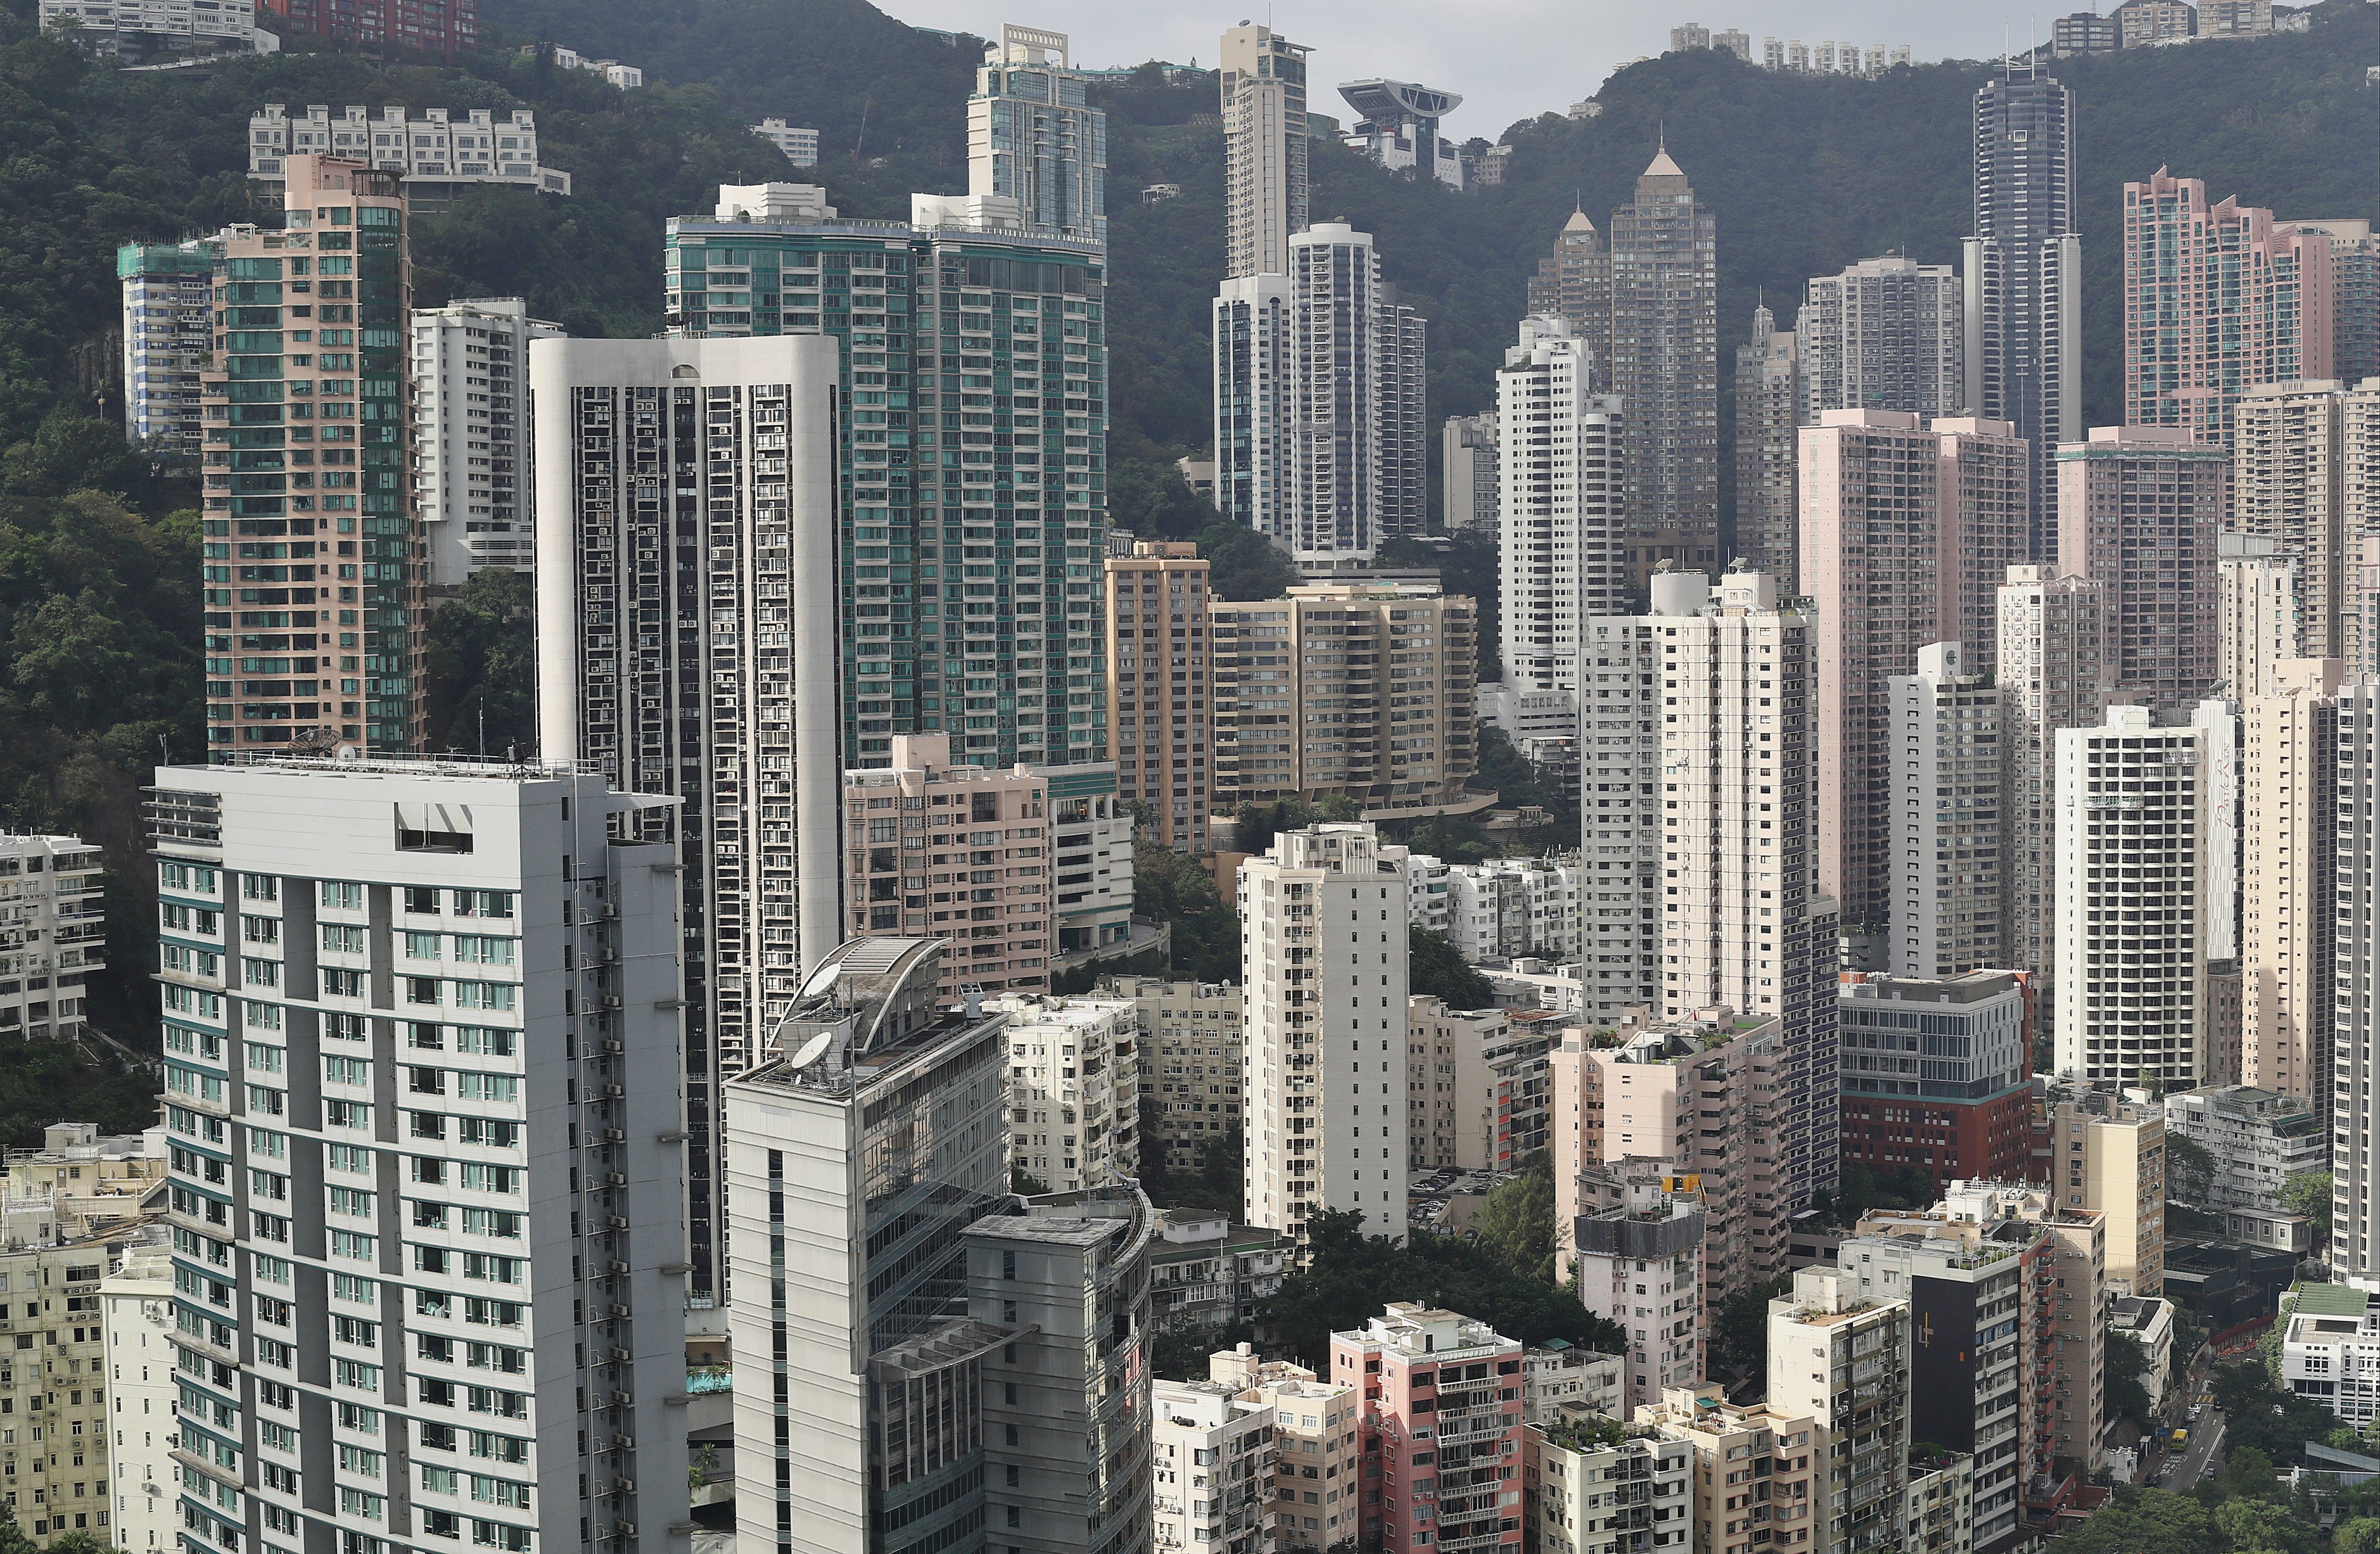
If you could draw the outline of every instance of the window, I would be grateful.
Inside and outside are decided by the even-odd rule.
[[[375,1213],[375,1193],[363,1189],[334,1185],[327,1189],[328,1211],[334,1214],[359,1217],[370,1217]]]
[[[334,1230],[330,1232],[330,1257],[370,1262],[376,1255],[376,1236],[341,1230]]]
[[[456,1076],[459,1096],[465,1099],[499,1103],[516,1103],[518,1099],[519,1078],[510,1075],[481,1074],[457,1071]]]
[[[407,959],[437,960],[442,958],[442,935],[435,932],[408,931],[404,934],[404,954]]]
[[[370,1084],[370,1060],[325,1054],[323,1058],[323,1075],[325,1083],[363,1087]]]
[[[359,926],[323,924],[320,929],[322,950],[329,953],[364,955],[368,950],[365,929]]]
[[[459,962],[507,965],[515,965],[516,940],[482,935],[455,935],[454,941],[455,960]]]
[[[454,914],[459,917],[510,917],[514,916],[514,892],[456,889],[453,892]]]
[[[508,1030],[480,1026],[456,1026],[455,1031],[455,1050],[468,1054],[504,1057],[509,1058],[516,1053],[516,1033]]]
[[[360,883],[325,880],[319,882],[319,904],[322,908],[344,911],[359,911],[363,909],[363,889]]]

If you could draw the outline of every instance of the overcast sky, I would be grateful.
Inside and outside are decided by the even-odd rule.
[[[1756,55],[1763,36],[1912,45],[1917,59],[1997,56],[2006,23],[2021,46],[2034,18],[2046,38],[2050,18],[2086,2],[2076,0],[2037,13],[1943,0],[1285,0],[1267,9],[1263,0],[1223,0],[1224,9],[1157,0],[877,0],[888,13],[915,25],[994,35],[1002,21],[1068,31],[1076,63],[1096,67],[1155,58],[1212,66],[1222,29],[1245,19],[1266,21],[1289,39],[1313,47],[1316,111],[1348,116],[1334,89],[1338,82],[1373,77],[1411,79],[1463,95],[1465,103],[1445,123],[1456,137],[1495,136],[1515,120],[1562,108],[1593,91],[1616,65],[1665,49],[1670,28],[1686,20],[1749,33]]]

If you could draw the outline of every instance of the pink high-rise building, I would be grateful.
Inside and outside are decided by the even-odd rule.
[[[2334,337],[2333,250],[2327,232],[2276,223],[2270,210],[2240,204],[2235,196],[2210,205],[2203,179],[2173,177],[2162,166],[2148,181],[2125,184],[2125,420],[2128,425],[2182,427],[2197,441],[2229,446],[2234,407],[2242,393],[2260,384],[2331,377]]]
[[[1522,1343],[1465,1315],[1398,1301],[1361,1329],[1330,1334],[1332,1382],[1361,1387],[1364,1465],[1361,1543],[1384,1554],[1432,1554],[1447,1545],[1475,1554],[1517,1553],[1523,1541],[1517,1507],[1523,1459]]]
[[[1815,600],[1819,632],[1819,885],[1839,899],[1841,929],[1861,969],[1883,969],[1882,950],[1889,913],[1888,681],[1915,672],[1917,650],[1935,641],[1963,641],[1975,672],[1989,673],[1997,665],[1997,589],[2009,565],[2024,561],[2030,519],[2030,449],[2008,420],[1939,417],[1929,425],[1912,412],[1831,409],[1800,432],[1802,587]]]

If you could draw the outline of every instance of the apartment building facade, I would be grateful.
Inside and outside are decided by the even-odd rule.
[[[557,1540],[663,1552],[687,1513],[686,1434],[663,1421],[683,1383],[686,1259],[677,906],[665,848],[608,839],[608,826],[640,802],[568,767],[448,761],[287,760],[234,767],[159,768],[150,810],[162,903],[193,912],[164,941],[220,957],[215,965],[160,969],[177,1377],[178,1511],[186,1531],[212,1543],[267,1528],[304,1541],[383,1544],[415,1536],[522,1550]]]
[[[1243,922],[1244,1018],[1248,1098],[1244,1197],[1248,1222],[1292,1234],[1304,1244],[1310,1216],[1318,1209],[1361,1212],[1371,1233],[1403,1236],[1410,1098],[1396,1093],[1407,1067],[1408,926],[1401,849],[1382,846],[1369,823],[1326,823],[1280,834],[1269,853],[1241,865],[1236,893]]]
[[[1232,814],[1240,805],[1348,795],[1377,818],[1416,816],[1466,807],[1466,783],[1476,767],[1476,609],[1473,600],[1441,594],[1431,584],[1331,584],[1294,587],[1286,599],[1257,604],[1214,601],[1211,634],[1215,656],[1214,810]]]
[[[1032,1178],[1055,1193],[1075,1192],[1136,1173],[1139,1156],[1137,1138],[1138,1010],[1129,999],[1093,996],[1061,998],[1026,994],[990,999],[982,1007],[1008,1016],[1010,1157],[1012,1171]]]
[[[282,230],[227,233],[214,273],[224,318],[200,389],[209,431],[201,467],[203,618],[209,756],[325,752],[335,745],[400,755],[419,747],[427,729],[420,659],[424,627],[419,526],[402,494],[411,486],[404,336],[411,288],[406,206],[395,178],[357,160],[306,154],[284,162]]]
[[[2155,426],[2093,428],[2089,442],[2062,444],[2056,451],[2059,565],[2067,573],[2103,579],[2108,585],[2108,644],[2118,693],[2167,716],[2195,705],[2213,686],[2220,665],[2216,537],[2230,509],[2230,470],[2219,448],[2196,443],[2178,430]]]
[[[1519,1549],[1523,1536],[1518,1497],[1524,1451],[1520,1389],[1523,1345],[1467,1316],[1396,1301],[1362,1329],[1330,1333],[1332,1380],[1362,1390],[1361,1429],[1365,1483],[1378,1482],[1380,1500],[1364,1502],[1361,1535],[1399,1554],[1451,1545],[1458,1550]]]
[[[1914,1166],[1931,1172],[1937,1191],[1961,1179],[2019,1179],[2029,1171],[2033,1146],[2030,1020],[2035,1002],[2023,977],[2008,972],[1978,970],[1950,978],[1906,978],[1846,972],[1839,988],[1841,1055],[1843,1157],[1885,1176]]]
[[[472,298],[411,312],[415,499],[428,548],[429,587],[455,589],[481,566],[501,565],[519,573],[534,573],[534,521],[523,495],[533,491],[533,444],[528,434],[528,342],[563,334],[560,325],[528,318],[521,298]]]
[[[1889,678],[1889,749],[1893,916],[1888,960],[1895,976],[1949,977],[2006,961],[2002,936],[2006,863],[2002,844],[2002,697],[1998,686],[1966,671],[1962,644],[1937,642],[1919,649],[1915,674]]]
[[[1136,541],[1129,556],[1111,554],[1107,560],[1109,703],[1115,722],[1119,801],[1142,807],[1153,841],[1176,851],[1203,856],[1210,847],[1214,671],[1209,640],[1211,565],[1187,542]]]
[[[1208,1147],[1243,1127],[1248,1088],[1241,989],[1237,984],[1181,981],[1157,977],[1118,977],[1103,982],[1102,992],[1134,1001],[1138,1022],[1138,1087],[1141,1120],[1137,1130],[1144,1160],[1160,1148],[1168,1170],[1195,1170],[1203,1165]]]

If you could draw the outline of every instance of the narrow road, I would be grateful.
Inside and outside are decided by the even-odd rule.
[[[2152,1480],[2155,1487],[2177,1492],[2187,1492],[2197,1481],[2207,1464],[2218,1457],[2223,1431],[2223,1414],[2211,1404],[2203,1411],[2198,1424],[2190,1427],[2191,1438],[2178,1457],[2169,1457],[2161,1472]]]

